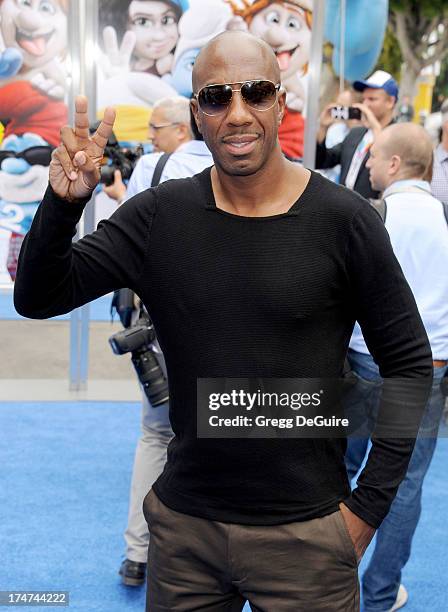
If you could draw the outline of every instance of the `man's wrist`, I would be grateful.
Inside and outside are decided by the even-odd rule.
[[[323,144],[326,138],[327,133],[328,129],[328,126],[325,126],[321,124],[319,127],[318,133],[317,136],[317,140],[319,144]]]

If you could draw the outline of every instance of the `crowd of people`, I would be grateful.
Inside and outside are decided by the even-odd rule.
[[[149,129],[155,152],[141,156],[127,185],[116,170],[114,183],[104,190],[120,205],[115,216],[72,248],[71,233],[97,180],[97,161],[113,126],[113,114],[110,108],[94,137],[85,136],[86,100],[77,100],[76,126],[53,156],[49,188],[22,249],[15,292],[18,311],[30,317],[52,316],[122,285],[134,289],[151,313],[168,366],[171,402],[153,409],[143,393],[142,435],[137,445],[131,487],[125,558],[119,571],[126,586],[142,585],[148,572],[148,610],[185,609],[241,610],[247,598],[255,610],[329,610],[347,612],[359,610],[357,570],[360,559],[376,531],[375,549],[362,581],[364,612],[393,612],[404,605],[409,597],[401,578],[421,512],[422,485],[433,455],[445,400],[441,383],[448,370],[448,103],[443,104],[440,142],[435,150],[424,128],[410,121],[409,100],[403,100],[398,114],[399,86],[389,74],[380,70],[342,94],[320,114],[315,166],[326,178],[284,158],[276,138],[284,106],[284,94],[265,85],[262,96],[272,96],[261,110],[242,89],[246,81],[279,84],[278,64],[268,46],[243,32],[227,32],[209,43],[194,62],[192,102],[182,98],[163,99],[153,109]],[[206,441],[195,438],[194,391],[197,377],[238,376],[339,376],[346,355],[354,380],[349,400],[369,422],[380,410],[382,379],[433,376],[417,440],[377,440],[362,432],[348,440],[347,448],[340,442],[294,440]],[[336,107],[358,109],[358,118],[339,119],[332,111]],[[232,84],[231,93],[206,91],[208,82]],[[66,237],[49,235],[55,227]],[[355,481],[368,453],[366,467]]]

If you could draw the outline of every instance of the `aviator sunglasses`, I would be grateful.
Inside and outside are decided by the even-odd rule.
[[[227,111],[231,103],[234,92],[239,92],[247,105],[251,108],[257,111],[267,111],[273,107],[277,99],[277,94],[281,86],[268,80],[249,80],[249,81],[230,83],[232,84],[214,84],[208,85],[199,90],[194,96],[197,100],[200,108],[203,113],[210,116],[218,115]],[[233,85],[240,85],[239,89],[233,89]]]

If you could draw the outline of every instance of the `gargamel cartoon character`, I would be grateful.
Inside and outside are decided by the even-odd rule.
[[[0,84],[18,80],[29,80],[39,89],[55,99],[63,99],[66,88],[66,72],[62,61],[67,47],[67,14],[70,0],[0,0],[0,30],[5,48],[0,51]]]

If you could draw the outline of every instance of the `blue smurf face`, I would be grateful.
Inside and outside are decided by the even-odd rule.
[[[32,133],[26,133],[21,136],[15,135],[11,135],[4,139],[0,146],[0,150],[5,151],[11,151],[15,153],[21,153],[26,150],[35,147],[49,147],[48,142],[36,134]],[[2,161],[0,167],[1,171],[11,174],[19,175],[27,172],[30,168],[31,164],[27,162],[25,158],[21,157],[8,157]]]
[[[190,98],[192,94],[192,72],[195,60],[200,50],[201,49],[198,48],[194,49],[189,49],[182,53],[177,60],[169,79],[167,79],[180,95]]]
[[[0,145],[0,197],[3,202],[14,203],[20,206],[20,215],[24,214],[24,205],[40,201],[45,191],[48,181],[49,164],[52,148],[46,140],[36,134],[29,132],[21,136],[15,135],[7,136]],[[13,231],[24,232],[23,222],[20,231],[14,226]],[[0,210],[0,225],[4,226],[1,219],[2,215]],[[27,213],[26,217],[31,216]]]

